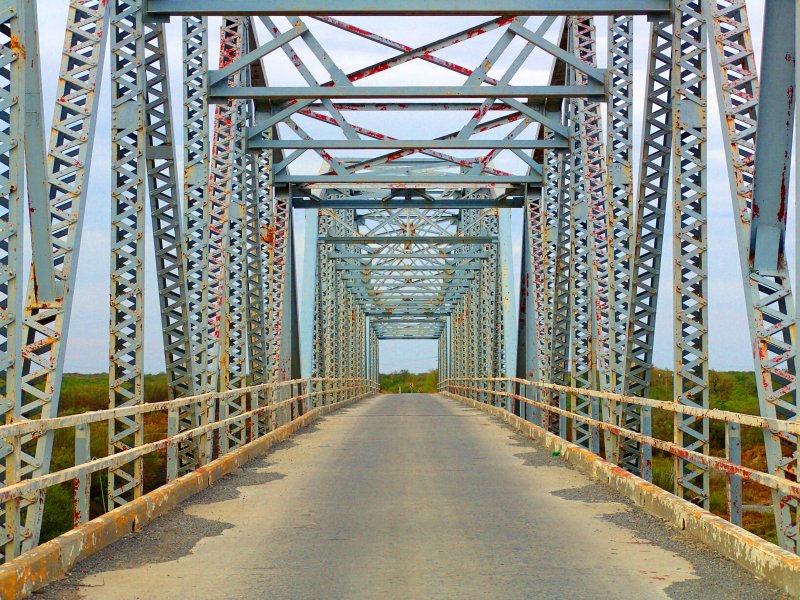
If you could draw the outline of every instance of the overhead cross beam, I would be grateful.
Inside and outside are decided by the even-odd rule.
[[[663,17],[669,14],[669,0],[571,0],[567,3],[548,0],[501,0],[489,4],[476,0],[460,0],[457,6],[423,0],[407,0],[401,3],[388,0],[306,0],[302,2],[287,0],[172,0],[148,0],[147,13],[152,18],[175,16],[220,16],[224,15],[237,16],[282,15],[293,16],[312,15],[395,15],[400,16],[449,15],[456,11],[461,15],[594,15],[625,14]]]

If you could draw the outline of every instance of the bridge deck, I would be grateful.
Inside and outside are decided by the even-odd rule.
[[[778,597],[777,593],[683,534],[646,515],[490,417],[437,395],[380,396],[340,411],[136,535],[108,548],[76,569],[69,578],[46,589],[44,598],[71,598],[78,592],[87,599],[170,598],[625,598],[701,598],[714,589],[716,597]]]

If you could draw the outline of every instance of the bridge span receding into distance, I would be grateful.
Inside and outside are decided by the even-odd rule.
[[[718,595],[800,596],[800,499],[796,313],[791,281],[798,266],[796,177],[800,28],[796,0],[449,0],[445,2],[357,0],[0,0],[0,555],[0,598],[20,598],[35,593],[114,597],[251,596],[277,589],[290,596],[396,596],[693,597],[712,582]],[[380,372],[393,369],[389,343],[436,346],[435,395],[382,395]],[[81,407],[67,402],[73,365],[109,374]],[[711,366],[747,365],[726,380]]]

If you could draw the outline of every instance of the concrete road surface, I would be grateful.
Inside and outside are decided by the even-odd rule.
[[[434,394],[381,395],[337,412],[132,537],[110,547],[77,568],[67,579],[44,590],[44,598],[83,598],[99,600],[217,598],[233,599],[508,598],[780,598],[777,592],[682,533],[642,513],[607,488],[588,479],[493,418]]]

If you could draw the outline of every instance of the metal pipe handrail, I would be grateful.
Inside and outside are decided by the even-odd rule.
[[[442,381],[440,385],[455,381],[498,381],[522,384],[544,389],[578,395],[649,407],[664,410],[670,412],[734,423],[779,432],[786,432],[800,435],[800,421],[780,420],[766,417],[711,408],[707,409],[694,407],[663,400],[625,395],[608,392],[579,388],[517,378],[450,378]]]
[[[362,389],[366,387],[368,393],[375,390],[375,384],[366,380],[354,379],[328,379],[325,381],[351,382],[358,381],[361,385],[345,386],[297,395],[282,401],[264,406],[171,435],[159,440],[138,446],[104,457],[96,458],[89,461],[48,474],[18,482],[0,489],[0,503],[7,502],[39,490],[97,472],[121,466],[149,453],[169,448],[178,443],[215,430],[223,429],[228,425],[247,420],[259,415],[272,413],[294,402],[306,400],[312,395],[326,395]],[[222,393],[227,394],[237,391],[242,395],[249,391],[267,389],[277,389],[290,384],[305,383],[310,380],[295,380],[274,384],[265,384]],[[83,425],[104,420],[95,418],[98,413],[119,413],[116,409],[85,414],[92,419],[75,423],[75,425]],[[162,409],[173,411],[185,405],[176,401],[157,403]],[[219,392],[196,397],[204,397],[219,398]],[[4,433],[10,426],[0,427],[0,433]],[[55,428],[64,428],[71,425],[59,425]],[[44,421],[60,421],[60,419],[49,419]],[[315,381],[324,381],[318,377]],[[15,437],[23,434],[18,432]],[[84,415],[73,415],[77,417]]]
[[[800,483],[735,463],[725,459],[693,451],[674,443],[640,433],[543,402],[531,399],[507,390],[500,390],[456,384],[456,382],[501,382],[514,383],[573,394],[651,407],[676,413],[702,416],[726,422],[761,428],[773,428],[779,431],[800,432],[800,423],[782,421],[716,409],[697,409],[664,401],[629,396],[514,378],[450,378],[440,382],[439,391],[451,389],[513,399],[538,408],[542,411],[578,420],[616,435],[644,443],[678,457],[683,458],[725,473],[730,476],[745,479],[793,497],[800,498]],[[447,391],[447,393],[465,398],[469,397]]]

